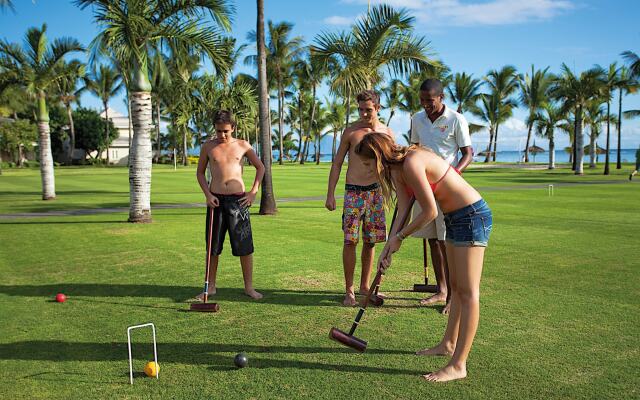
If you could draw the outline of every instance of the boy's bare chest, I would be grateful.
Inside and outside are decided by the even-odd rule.
[[[244,150],[238,146],[222,146],[220,145],[215,147],[210,151],[209,156],[212,163],[217,164],[239,164],[244,156]]]

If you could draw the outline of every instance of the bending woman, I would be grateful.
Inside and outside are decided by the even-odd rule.
[[[391,265],[392,254],[399,249],[404,239],[437,216],[436,200],[445,214],[446,232],[446,252],[449,269],[452,292],[451,308],[445,333],[441,342],[433,347],[418,351],[417,355],[451,356],[449,363],[438,371],[426,374],[424,378],[430,381],[446,381],[465,378],[467,374],[466,362],[477,329],[479,317],[479,288],[485,250],[492,227],[492,215],[490,209],[479,193],[468,184],[447,162],[430,150],[416,146],[403,147],[395,144],[387,135],[375,132],[367,135],[355,149],[356,153],[368,161],[377,172],[385,199],[391,199],[390,192],[396,191],[398,215],[404,214],[413,195],[423,210],[411,223],[403,227],[398,220],[392,226],[387,243],[380,256],[378,265],[383,271]]]

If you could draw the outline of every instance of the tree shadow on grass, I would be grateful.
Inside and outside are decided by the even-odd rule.
[[[43,297],[50,299],[57,293],[64,293],[70,301],[74,301],[74,297],[85,297],[92,298],[101,297],[110,298],[119,297],[142,298],[168,298],[177,303],[193,302],[193,297],[202,291],[200,287],[133,284],[93,284],[71,283],[60,283],[58,284],[36,285],[0,285],[0,294],[12,296],[37,297]],[[265,297],[260,300],[253,300],[244,293],[244,288],[218,288],[217,294],[209,299],[211,303],[220,301],[258,304],[262,303],[267,304],[294,306],[321,306],[340,307],[344,294],[336,291],[276,289],[258,289]],[[417,305],[384,305],[385,308],[417,308]],[[174,307],[142,305],[146,307],[170,309]],[[116,304],[136,306],[136,304],[117,303]],[[397,300],[389,296],[387,300]]]
[[[10,222],[0,220],[0,225],[51,225],[74,224],[114,224],[127,223],[129,222],[123,219],[118,220],[98,221],[25,221],[27,222],[10,220]],[[40,218],[38,217],[32,217],[35,218]]]
[[[209,365],[212,370],[221,371],[235,369],[233,361],[236,352],[245,351],[249,358],[249,368],[261,368],[298,369],[389,374],[394,375],[420,375],[420,371],[416,370],[389,368],[378,366],[356,365],[293,360],[281,357],[284,354],[350,354],[361,359],[367,355],[412,355],[413,352],[402,350],[369,348],[364,355],[340,346],[291,346],[281,345],[271,346],[236,343],[192,343],[180,342],[165,343],[159,342],[158,347],[158,363],[173,363],[197,365]],[[127,342],[97,343],[53,341],[22,341],[18,342],[0,344],[0,360],[71,362],[123,361],[123,368],[127,368]],[[136,347],[149,346],[148,354],[152,355],[151,343],[138,343]],[[33,378],[44,374],[39,373],[22,378]]]

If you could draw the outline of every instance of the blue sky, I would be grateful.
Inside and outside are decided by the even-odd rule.
[[[522,72],[529,70],[532,63],[537,67],[549,66],[551,71],[558,71],[563,62],[578,72],[597,64],[607,66],[613,62],[623,63],[619,53],[628,49],[640,54],[640,28],[637,24],[637,17],[640,13],[640,0],[387,0],[388,5],[407,8],[416,19],[416,32],[430,40],[434,52],[455,72],[467,72],[481,78],[488,70],[510,64]],[[82,11],[66,0],[14,0],[17,11],[0,14],[0,37],[19,43],[28,27],[47,23],[49,37],[72,36],[87,45],[97,32],[90,8]],[[294,34],[303,36],[309,44],[319,32],[346,29],[354,19],[366,12],[368,0],[331,0],[319,1],[265,0],[265,19],[276,21],[288,21],[294,24]],[[525,111],[520,108],[500,132],[499,149],[514,150],[525,147],[523,140]],[[232,34],[241,42],[246,42],[246,33],[255,28],[255,0],[237,0]],[[623,148],[634,148],[640,146],[640,120],[623,120]],[[392,120],[392,128],[399,132],[407,132],[409,115],[400,115]],[[624,98],[623,109],[640,109],[640,96],[636,95]],[[473,136],[476,149],[486,147],[487,134],[480,133]],[[82,97],[83,105],[100,108],[99,102],[88,94]],[[123,113],[127,108],[121,99],[115,99],[112,106]],[[560,134],[560,146],[564,146],[568,141]],[[547,147],[543,139],[538,139],[536,144]],[[240,66],[238,71],[251,72],[246,67]],[[604,136],[598,142],[604,146]],[[381,1],[371,0],[372,5]]]

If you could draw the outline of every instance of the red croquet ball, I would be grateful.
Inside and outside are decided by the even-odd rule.
[[[66,301],[66,296],[62,293],[58,293],[56,296],[56,301],[60,303],[62,303]]]

